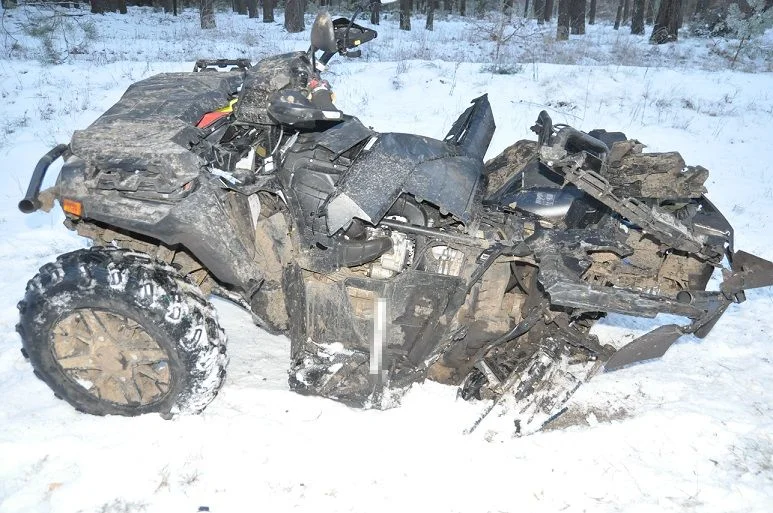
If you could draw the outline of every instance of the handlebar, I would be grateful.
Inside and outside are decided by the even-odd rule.
[[[588,151],[596,153],[601,162],[605,160],[610,151],[609,146],[601,140],[586,133],[566,125],[554,125],[550,117],[547,112],[543,110],[539,114],[537,121],[530,129],[538,135],[538,146],[548,145],[553,146],[557,146],[570,152],[570,145],[580,151]],[[557,132],[553,136],[553,129],[561,127]]]
[[[580,150],[589,150],[598,154],[599,159],[605,160],[610,150],[608,146],[600,140],[586,133],[568,126],[559,130],[554,139],[552,144],[557,144],[561,147],[567,149],[570,144]]]
[[[324,111],[338,111],[337,107],[333,104],[332,93],[330,90],[322,86],[315,88],[312,92],[312,96],[311,100],[313,104]]]

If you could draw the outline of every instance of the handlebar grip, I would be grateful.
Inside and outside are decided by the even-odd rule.
[[[571,144],[579,150],[589,150],[597,153],[600,159],[605,160],[610,151],[608,146],[603,142],[597,138],[568,126],[560,129],[555,138],[554,144],[558,143],[561,147],[567,149],[567,145]]]
[[[312,103],[319,108],[325,111],[338,111],[338,109],[333,103],[332,96],[332,92],[328,89],[323,87],[319,87],[312,91]]]

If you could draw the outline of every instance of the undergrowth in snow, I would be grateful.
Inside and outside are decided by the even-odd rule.
[[[569,41],[557,42],[555,21],[539,26],[535,20],[514,17],[511,22],[498,13],[489,13],[481,17],[464,17],[436,13],[433,31],[424,30],[423,15],[413,15],[413,31],[398,30],[397,11],[384,11],[377,41],[363,47],[365,61],[437,60],[501,64],[507,73],[520,69],[519,65],[537,62],[544,63],[587,65],[611,64],[624,66],[685,67],[714,70],[732,67],[746,71],[773,71],[773,30],[744,42],[736,62],[732,62],[741,42],[731,37],[694,37],[688,25],[681,30],[679,42],[661,45],[649,45],[649,27],[646,35],[631,35],[627,25],[614,31],[610,21],[599,21],[594,25],[587,25],[587,35],[571,37]],[[217,29],[204,31],[200,30],[198,10],[185,8],[177,18],[146,7],[129,7],[129,16],[113,13],[94,16],[85,10],[46,6],[42,4],[3,11],[1,31],[4,55],[12,59],[31,59],[46,63],[87,63],[97,66],[119,61],[158,62],[188,61],[218,55],[256,59],[282,52],[308,48],[308,31],[290,35],[284,31],[281,11],[277,11],[276,22],[267,24],[261,19],[251,19],[228,12],[216,13]],[[306,14],[306,28],[310,27],[314,14]],[[349,17],[349,12],[335,13]]]
[[[253,326],[249,315],[224,301],[215,303],[230,339],[231,364],[223,391],[202,415],[165,421],[155,416],[128,418],[85,416],[53,397],[20,354],[16,304],[39,267],[61,253],[83,247],[87,242],[63,228],[61,211],[23,215],[16,208],[38,158],[54,144],[68,141],[75,129],[85,127],[119,98],[129,84],[158,72],[191,70],[195,58],[260,56],[307,47],[308,33],[287,35],[277,26],[219,12],[217,31],[201,32],[195,11],[185,11],[177,19],[146,9],[130,9],[130,15],[82,16],[72,19],[66,47],[55,37],[47,44],[34,18],[44,11],[17,9],[3,16],[5,58],[0,61],[0,154],[4,163],[0,178],[0,387],[0,512],[193,512],[206,505],[212,512],[283,511],[576,512],[760,512],[773,511],[773,297],[770,289],[749,291],[747,303],[732,306],[705,340],[685,336],[661,360],[597,377],[579,389],[566,413],[546,431],[523,439],[486,431],[463,435],[483,406],[455,399],[455,389],[431,383],[413,387],[399,408],[383,412],[354,410],[322,398],[297,396],[287,389],[288,339],[268,335]],[[512,74],[490,73],[495,43],[482,36],[481,26],[495,21],[436,20],[436,31],[400,32],[390,16],[378,28],[380,37],[364,46],[362,60],[335,59],[326,75],[336,91],[338,107],[376,129],[441,137],[472,98],[488,92],[498,128],[487,156],[493,156],[518,139],[534,137],[528,128],[543,108],[557,121],[583,129],[621,130],[649,145],[649,151],[679,150],[687,162],[709,168],[708,195],[735,227],[736,247],[773,260],[773,76],[770,72],[770,33],[756,42],[769,53],[745,56],[741,67],[757,73],[727,70],[732,43],[685,38],[676,44],[652,48],[644,39],[597,24],[587,36],[560,43],[551,40],[555,27],[524,26],[529,38],[503,50],[519,64]],[[650,323],[612,315],[595,329],[602,341],[628,342]],[[52,185],[57,169],[52,167],[43,186]]]

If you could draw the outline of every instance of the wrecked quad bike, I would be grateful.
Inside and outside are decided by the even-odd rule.
[[[744,301],[744,289],[773,284],[773,264],[733,248],[733,228],[705,196],[706,169],[686,166],[678,153],[649,154],[621,133],[582,132],[539,115],[536,142],[521,141],[484,165],[483,159],[495,127],[487,96],[475,99],[442,140],[398,133],[376,133],[336,108],[321,73],[334,54],[352,54],[357,46],[376,37],[376,32],[342,18],[333,21],[324,13],[313,23],[311,50],[269,57],[255,65],[242,61],[199,61],[194,72],[160,74],[132,85],[122,99],[68,144],[55,147],[38,164],[20,209],[30,213],[57,200],[66,214],[65,226],[94,241],[93,248],[69,253],[42,267],[26,288],[18,330],[35,371],[58,395],[86,414],[126,414],[200,412],[216,395],[225,375],[225,337],[207,297],[213,292],[241,303],[269,333],[287,333],[291,341],[290,388],[360,406],[387,407],[411,384],[428,378],[457,385],[464,399],[488,399],[486,408],[507,411],[521,433],[533,431],[558,412],[575,388],[601,368],[611,370],[662,355],[681,334],[706,335],[730,303]],[[651,318],[662,311],[691,319],[690,324],[662,326],[619,349],[601,345],[589,330],[607,311]],[[39,192],[47,168],[61,156],[64,162],[54,188]],[[720,291],[705,291],[708,279],[728,261]]]

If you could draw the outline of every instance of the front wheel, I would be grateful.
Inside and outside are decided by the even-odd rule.
[[[20,322],[17,328],[23,343],[23,352],[30,360],[37,375],[60,397],[82,412],[98,415],[113,414],[133,416],[151,412],[167,414],[200,412],[215,396],[224,382],[226,359],[226,338],[212,307],[196,286],[186,280],[170,266],[137,252],[108,248],[91,248],[62,255],[53,263],[46,264],[28,284],[24,300],[19,303]]]

